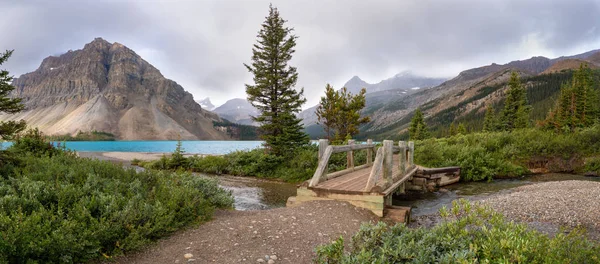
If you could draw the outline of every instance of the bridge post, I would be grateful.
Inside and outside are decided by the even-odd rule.
[[[392,180],[393,158],[393,141],[391,140],[384,140],[383,143],[384,152],[383,169],[383,177],[386,183],[385,188],[382,189],[385,189],[392,185]]]
[[[408,159],[408,163],[409,167],[412,167],[414,164],[414,143],[413,141],[409,141],[408,144],[409,154]]]
[[[329,145],[329,143],[328,139],[319,139],[319,143],[318,158],[318,164],[321,164],[321,161],[325,152],[325,151]],[[328,166],[326,164],[325,167],[324,174],[327,174],[328,170]]]
[[[367,165],[371,165],[373,162],[373,157],[372,159],[373,153],[373,148],[368,148],[367,151],[367,155],[366,159],[367,159],[366,163]],[[373,144],[373,143],[372,139],[367,139],[367,144]]]
[[[318,161],[320,162],[324,153],[325,153],[325,149],[327,148],[329,144],[327,139],[319,139],[319,144],[318,157]]]
[[[400,150],[399,155],[399,171],[403,174],[405,174],[407,169],[406,163],[407,159],[407,145],[405,141],[400,141],[398,144]]]
[[[347,168],[354,168],[354,164],[353,151],[351,150],[347,152]],[[355,144],[355,140],[351,140],[353,139],[349,140],[348,141],[348,145],[350,145],[351,146]]]

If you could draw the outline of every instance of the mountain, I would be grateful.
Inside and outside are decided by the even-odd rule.
[[[204,99],[195,101],[202,107],[202,108],[207,110],[211,111],[215,109],[215,107],[210,100],[209,96]]]
[[[503,65],[493,63],[489,65],[466,70],[454,78],[434,87],[422,90],[394,101],[365,111],[371,118],[371,122],[361,127],[361,137],[378,139],[387,138],[406,138],[406,129],[417,106],[423,110],[427,122],[435,133],[442,133],[453,122],[463,122],[473,129],[480,129],[482,123],[486,105],[492,104],[502,107],[508,80],[512,71],[518,72],[524,85],[528,90],[528,98],[534,109],[531,117],[535,120],[543,119],[553,103],[553,99],[559,91],[562,83],[569,82],[572,75],[572,70],[578,68],[581,63],[587,63],[594,69],[600,57],[600,50],[596,50],[585,53],[551,59],[543,57],[534,57],[525,60],[513,61]]]
[[[124,140],[209,139],[224,139],[228,138],[223,128],[215,128],[212,124],[223,120],[215,114],[205,110],[193,100],[193,96],[175,82],[166,78],[155,68],[130,49],[119,43],[111,43],[101,38],[96,38],[82,49],[68,52],[59,56],[51,56],[43,60],[38,69],[14,79],[13,84],[16,88],[11,96],[22,97],[27,110],[14,115],[1,115],[0,120],[12,120],[25,119],[30,127],[38,127],[48,135],[75,134],[79,131],[101,131],[111,133]]]
[[[232,122],[245,125],[258,125],[250,117],[259,115],[259,111],[250,104],[246,99],[239,98],[235,98],[228,101],[222,105],[214,109],[213,112],[226,119]]]
[[[363,87],[367,90],[366,96],[366,110],[380,107],[388,103],[396,101],[402,98],[417,92],[421,89],[424,89],[438,85],[447,79],[441,78],[434,78],[418,76],[409,71],[404,71],[390,78],[381,81],[375,84],[369,84],[356,75],[345,83],[343,87],[345,87],[353,94],[358,94]],[[313,106],[301,112],[297,115],[303,120],[303,125],[311,131],[318,131],[318,129],[307,127],[316,125],[317,121],[317,117],[315,113],[317,106]],[[310,135],[314,137],[315,133],[309,132]]]
[[[364,81],[357,76],[352,77],[344,86],[354,94],[358,93],[362,88],[366,88],[367,93],[371,93],[381,91],[397,89],[405,89],[437,86],[446,80],[445,78],[434,78],[419,76],[414,74],[410,71],[404,71],[390,78],[386,79],[374,84],[370,84]]]
[[[587,63],[590,68],[592,69],[599,68],[593,63],[585,60],[579,59],[566,59],[558,61],[543,71],[542,74],[546,74],[564,71],[566,70],[570,70],[579,68],[582,63]]]

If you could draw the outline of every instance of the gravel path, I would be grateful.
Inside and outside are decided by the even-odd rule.
[[[549,223],[571,227],[582,226],[595,229],[600,229],[600,182],[578,181],[559,181],[534,184],[518,187],[508,194],[493,196],[483,201],[509,218],[519,221],[534,223]]]
[[[319,245],[333,241],[341,235],[348,241],[351,236],[358,231],[360,224],[364,222],[376,221],[379,219],[369,211],[357,208],[345,202],[330,201],[306,202],[298,207],[282,208],[260,211],[218,211],[212,221],[205,223],[194,229],[183,230],[150,246],[145,250],[116,259],[116,263],[185,263],[189,262],[198,263],[310,263],[314,257],[314,248]]]

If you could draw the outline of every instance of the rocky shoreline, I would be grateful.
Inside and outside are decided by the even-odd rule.
[[[600,193],[600,182],[581,181],[574,180],[570,181],[558,181],[538,183],[517,187],[485,197],[473,196],[471,200],[475,202],[480,202],[503,214],[507,219],[517,222],[526,224],[531,228],[552,236],[562,232],[568,232],[576,228],[584,228],[589,238],[600,240]],[[411,219],[410,227],[431,227],[441,222],[441,217],[437,214],[429,214],[415,217]]]

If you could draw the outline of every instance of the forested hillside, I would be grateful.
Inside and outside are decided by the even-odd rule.
[[[438,137],[448,135],[451,124],[457,125],[462,123],[466,127],[468,131],[480,131],[483,126],[486,105],[491,105],[496,109],[501,109],[504,105],[504,98],[503,94],[507,86],[507,81],[497,84],[484,86],[478,89],[474,95],[463,100],[454,106],[450,107],[430,115],[431,110],[443,103],[446,98],[439,98],[422,105],[420,109],[425,113],[425,120],[429,127],[432,136]],[[530,76],[522,76],[521,81],[525,85],[527,92],[527,99],[532,108],[530,116],[534,123],[545,119],[549,111],[553,106],[563,84],[572,82],[573,70],[564,70],[560,72]],[[406,129],[415,111],[413,111],[397,122],[393,125],[380,130],[361,133],[360,138],[381,138],[408,139],[408,134]],[[600,70],[592,70],[593,75],[596,80],[600,79]],[[362,127],[365,132],[368,128],[368,124]],[[463,95],[459,93],[454,96],[459,97]]]

